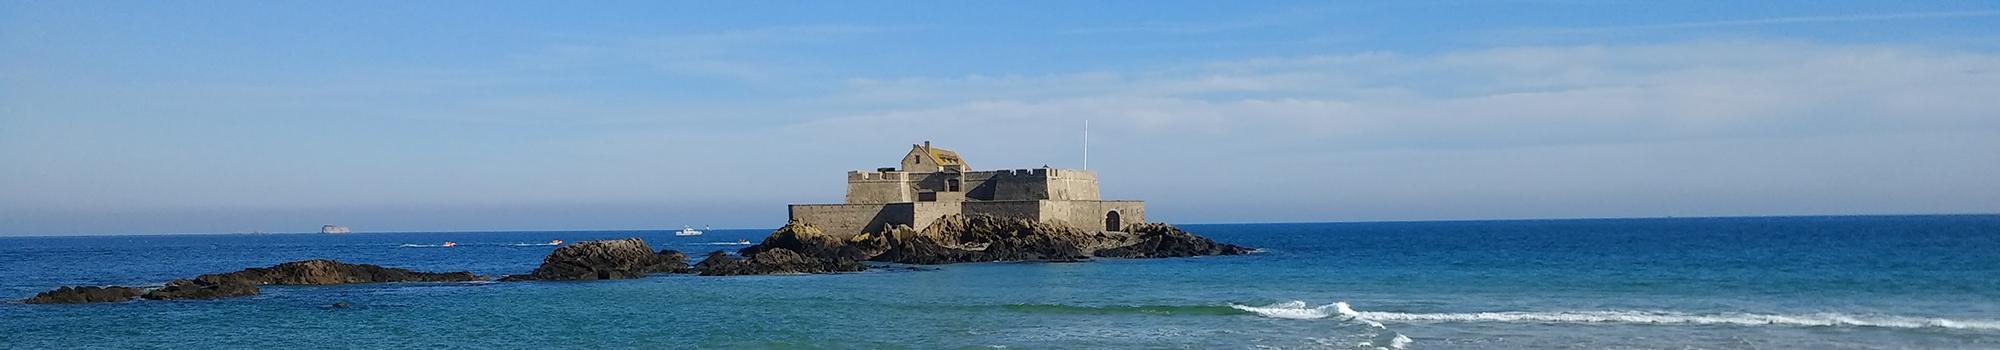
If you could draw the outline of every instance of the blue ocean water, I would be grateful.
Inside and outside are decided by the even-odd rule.
[[[1250,256],[1141,260],[1104,259],[1086,263],[996,263],[949,265],[926,271],[881,271],[832,275],[704,277],[678,275],[602,282],[420,283],[265,288],[260,296],[225,300],[66,305],[0,304],[0,349],[90,348],[957,348],[1664,349],[2000,349],[2000,216],[1868,216],[1195,225],[1182,227],[1219,240],[1262,249]],[[766,230],[717,230],[700,237],[676,237],[665,231],[296,234],[0,238],[0,298],[19,299],[61,285],[148,285],[176,278],[317,257],[435,271],[467,270],[488,275],[527,273],[552,247],[534,243],[633,237],[692,254],[739,247],[737,239],[759,240]],[[348,301],[352,309],[323,308],[334,301]]]

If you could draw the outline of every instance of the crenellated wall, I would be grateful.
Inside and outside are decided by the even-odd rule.
[[[1055,200],[1101,200],[1095,173],[1083,170],[1038,168],[956,173],[947,172],[851,171],[847,174],[848,190],[846,204],[874,204],[959,199],[970,201]],[[949,195],[926,198],[918,196],[924,192],[956,192],[964,195]],[[954,179],[959,181],[958,191],[950,191],[949,183]]]
[[[910,173],[902,172],[872,172],[850,171],[847,175],[848,188],[845,203],[852,204],[874,204],[912,202],[915,198],[910,179]]]

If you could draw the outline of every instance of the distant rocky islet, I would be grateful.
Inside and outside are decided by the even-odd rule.
[[[709,253],[698,263],[690,266],[686,254],[672,250],[655,250],[639,238],[582,242],[554,249],[537,268],[526,274],[500,277],[498,281],[576,281],[638,278],[658,274],[696,274],[702,276],[847,273],[869,270],[869,262],[920,265],[1015,261],[1070,262],[1101,258],[1159,258],[1246,254],[1247,248],[1212,241],[1165,224],[1132,224],[1123,231],[1091,231],[1063,225],[981,215],[968,217],[955,215],[939,219],[921,230],[899,225],[880,235],[866,234],[844,238],[826,234],[809,224],[791,222],[758,243],[732,253],[720,250]],[[171,281],[154,289],[118,286],[70,286],[47,291],[21,301],[30,304],[73,304],[129,301],[135,299],[160,300],[213,299],[256,295],[263,285],[324,285],[399,282],[459,282],[484,281],[490,278],[467,272],[425,272],[323,259],[314,259]]]

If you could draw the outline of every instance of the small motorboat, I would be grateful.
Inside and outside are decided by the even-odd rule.
[[[675,236],[698,236],[703,234],[703,231],[693,229],[685,225],[683,229],[675,233]],[[704,227],[707,228],[707,226]]]
[[[440,247],[454,247],[458,245],[457,243],[450,241],[446,241],[442,243]]]
[[[551,241],[546,244],[548,245],[554,246],[556,245],[560,245],[564,242],[561,240],[557,239],[555,240],[551,240]]]

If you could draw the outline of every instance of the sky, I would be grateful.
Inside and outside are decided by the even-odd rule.
[[[323,224],[349,225],[359,232],[776,227],[784,221],[786,203],[839,203],[846,171],[893,166],[910,145],[928,140],[960,152],[974,169],[1084,167],[1084,122],[1089,126],[1089,162],[1107,198],[1148,200],[1148,220],[1190,223],[1703,216],[2000,213],[2000,4],[1971,1],[1507,1],[1281,2],[1121,1],[730,2],[248,1],[153,2],[0,0],[0,235],[311,232]]]

